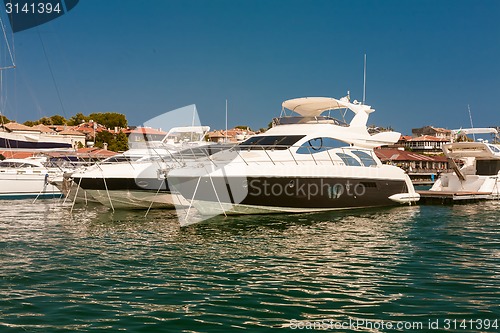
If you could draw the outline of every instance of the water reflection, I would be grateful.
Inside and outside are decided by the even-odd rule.
[[[126,212],[111,212],[101,206],[69,208],[50,202],[32,204],[25,202],[15,206],[7,204],[0,206],[0,324],[41,331],[66,330],[123,329],[168,323],[168,327],[200,332],[223,327],[249,327],[255,330],[285,324],[291,320],[335,319],[340,320],[354,319],[405,320],[450,314],[491,316],[495,308],[499,284],[497,203],[462,206],[416,206],[314,214],[224,217],[216,217],[206,223],[180,229],[174,211]]]

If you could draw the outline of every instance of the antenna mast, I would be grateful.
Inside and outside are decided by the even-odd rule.
[[[474,128],[473,125],[473,123],[470,109],[470,105],[468,103],[468,110],[471,126],[472,130]],[[473,136],[474,142],[475,140],[475,134],[473,133],[472,132]]]
[[[364,55],[364,70],[363,87],[363,99],[362,103],[364,106],[366,99],[366,65],[367,61],[366,52]]]
[[[227,124],[228,116],[228,100],[226,99],[225,120],[225,138],[224,142],[227,143],[228,139],[227,141],[227,134],[228,128]]]

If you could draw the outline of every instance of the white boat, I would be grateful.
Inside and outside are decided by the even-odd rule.
[[[443,145],[443,152],[448,158],[453,169],[452,172],[441,173],[439,177],[430,190],[431,192],[442,193],[450,193],[456,196],[464,195],[479,196],[483,199],[496,199],[500,198],[500,146],[490,143],[485,140],[459,142],[454,140],[454,142]],[[493,128],[477,128],[473,129],[461,129],[452,131],[455,137],[459,134],[498,134],[497,130]],[[455,163],[459,161],[462,163]]]
[[[90,196],[102,204],[112,209],[136,209],[159,208],[174,208],[174,203],[165,177],[170,169],[182,166],[187,160],[210,154],[221,145],[208,145],[204,138],[209,129],[208,126],[173,127],[161,142],[156,142],[143,149],[132,149],[122,154],[114,156],[92,166],[77,171],[65,177],[71,177],[74,183],[80,187],[77,191],[85,191],[86,196]]]
[[[373,110],[369,106],[350,101],[346,97],[339,99],[320,97],[309,97],[283,101],[283,110],[287,109],[299,113],[298,117],[283,117],[274,120],[275,126],[264,133],[252,137],[230,150],[214,154],[205,162],[170,171],[168,178],[170,187],[179,192],[190,204],[189,209],[193,206],[202,214],[210,215],[221,214],[293,213],[382,206],[417,202],[419,198],[408,175],[401,168],[382,164],[373,151],[374,147],[395,143],[401,135],[396,132],[386,132],[370,135],[366,126],[369,115]],[[325,111],[349,109],[355,114],[349,125],[327,116],[321,116]]]
[[[7,159],[0,162],[0,199],[13,199],[36,198],[59,198],[63,195],[59,189],[50,183],[50,178],[62,173],[62,169],[46,167],[43,163],[46,160],[42,158],[28,158],[26,159]]]

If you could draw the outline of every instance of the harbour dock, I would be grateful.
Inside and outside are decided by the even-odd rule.
[[[420,195],[420,204],[461,204],[466,203],[477,202],[483,200],[487,200],[491,199],[491,193],[485,192],[462,191],[458,192],[444,191],[437,191],[421,190],[416,192]]]

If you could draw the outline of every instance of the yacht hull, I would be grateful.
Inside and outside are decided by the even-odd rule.
[[[136,179],[132,178],[90,178],[74,176],[73,181],[77,184],[87,193],[100,203],[112,209],[138,209],[159,208],[172,209],[174,207],[167,181],[162,179],[154,178],[140,178]]]
[[[81,188],[72,180],[70,175],[68,176],[61,176],[53,178],[50,182],[60,190],[62,194],[66,201],[86,204],[90,203],[94,203],[99,204],[99,202],[92,197],[90,193]]]
[[[399,180],[381,179],[332,178],[269,177],[216,177],[212,176],[192,177],[169,177],[169,182],[180,194],[202,214],[206,215],[221,214],[256,214],[279,213],[297,213],[332,210],[351,209],[397,205],[398,203],[389,198],[394,195],[407,192],[407,185],[404,179]]]
[[[0,176],[0,199],[9,199],[40,198],[58,198],[62,197],[62,192],[55,186],[47,182],[47,178],[45,174],[12,174],[2,173]]]
[[[151,208],[158,209],[171,209],[175,208],[174,197],[168,192],[141,191],[125,190],[86,190],[93,198],[106,207],[113,209],[127,210],[140,209],[147,209]]]

